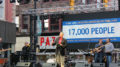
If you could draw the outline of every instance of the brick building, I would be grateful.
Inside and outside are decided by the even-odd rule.
[[[31,1],[27,4],[22,4],[21,2],[21,4],[17,6],[16,11],[16,15],[19,16],[20,20],[19,18],[19,24],[20,22],[18,32],[22,34],[29,34],[30,24],[29,26],[30,22],[29,24],[30,20],[30,16],[25,14],[20,14],[21,10],[26,10],[34,8],[33,1],[34,0],[29,0]],[[43,17],[47,19],[42,19],[42,32],[44,33],[59,32],[61,31],[62,27],[61,28],[62,18],[59,16],[60,17],[55,19],[53,16],[46,15],[48,16],[45,16]],[[70,0],[40,0],[40,1],[38,0],[37,3],[37,8],[51,8],[60,7],[69,6],[70,4]],[[94,8],[98,7],[98,8],[102,6],[100,5],[99,5],[101,2],[102,4],[104,0],[75,0],[74,3],[74,5],[85,5],[94,4],[98,4],[97,6],[92,7],[94,6],[90,7],[92,8]],[[111,2],[115,0],[113,0],[108,0],[108,2]],[[87,11],[83,11],[83,13],[88,13]],[[111,9],[106,9],[109,11],[111,11]],[[83,9],[86,7],[82,7]],[[111,5],[112,7],[113,3],[112,5],[110,4],[108,4]],[[114,1],[117,2],[117,0]],[[98,10],[101,11],[101,9]],[[94,10],[93,12],[95,12]]]
[[[14,19],[15,15],[15,5],[11,3],[10,2],[9,0],[5,0],[5,20],[9,22],[14,22],[15,18]]]
[[[10,22],[14,22],[15,18],[14,20],[15,14],[15,5],[9,2],[11,1],[8,0],[3,0],[3,1],[0,5],[0,10],[1,14],[0,15],[0,19],[6,21]]]
[[[33,8],[33,4],[32,1],[28,4],[22,4],[18,6],[17,7],[17,8],[16,13],[17,11],[16,15],[19,16],[20,19],[19,20],[20,23],[19,32],[28,34],[29,32],[29,28],[30,16],[28,15],[20,15],[19,12],[23,9],[27,10],[28,9]],[[61,19],[59,18],[56,20],[52,19],[50,20],[51,17],[46,16],[46,19],[41,21],[43,22],[41,23],[46,23],[42,25],[44,26],[42,28],[44,29],[41,29],[45,32],[48,32],[46,31],[51,32],[60,32],[61,30]],[[61,1],[53,0],[48,1],[50,0],[45,0],[43,1],[38,1],[37,4],[37,8],[48,8],[53,7],[64,6],[68,6],[69,4],[69,0],[64,0],[66,1],[60,0]],[[57,24],[53,24],[51,23],[51,24],[47,22],[51,22],[52,22]],[[53,30],[53,28],[51,26],[54,26],[54,29],[55,29],[57,30]],[[48,24],[47,26],[44,25]],[[59,28],[56,27],[60,26],[59,27]],[[54,21],[56,22],[53,22]]]

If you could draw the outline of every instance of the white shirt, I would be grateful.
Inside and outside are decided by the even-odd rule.
[[[47,63],[55,63],[55,58],[51,58],[47,60]]]
[[[114,47],[112,43],[109,43],[105,45],[105,52],[112,52],[114,49]]]

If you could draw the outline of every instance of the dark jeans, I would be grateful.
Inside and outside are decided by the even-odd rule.
[[[102,63],[103,61],[103,55],[104,57],[103,53],[95,53],[95,62],[98,63]]]
[[[23,58],[24,62],[28,62],[29,58],[29,55],[23,55]]]
[[[112,61],[112,55],[106,55],[107,63],[106,61],[107,67],[109,67],[109,66]]]

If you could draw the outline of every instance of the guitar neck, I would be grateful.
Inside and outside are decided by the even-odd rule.
[[[0,50],[0,52],[8,51],[12,49],[10,48],[6,49],[4,49]]]
[[[99,49],[105,46],[106,45],[103,45],[99,47],[97,48]]]

